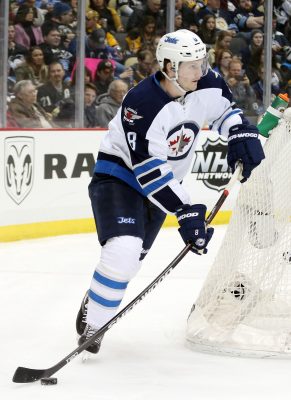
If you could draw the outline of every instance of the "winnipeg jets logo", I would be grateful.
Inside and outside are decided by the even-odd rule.
[[[169,147],[168,158],[170,160],[177,160],[186,157],[191,149],[194,142],[196,136],[199,130],[198,126],[196,124],[187,122],[176,127],[169,132],[168,137],[168,149]]]
[[[123,120],[127,122],[131,125],[133,125],[135,121],[136,120],[138,120],[144,117],[139,115],[138,115],[136,110],[131,109],[133,108],[125,107],[124,109],[124,113]]]
[[[175,37],[173,37],[167,36],[164,42],[166,43],[170,43],[175,44],[180,40]]]

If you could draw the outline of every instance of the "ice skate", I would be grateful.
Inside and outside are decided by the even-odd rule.
[[[87,291],[83,299],[79,310],[77,315],[76,322],[76,330],[79,336],[81,336],[84,332],[86,327],[87,315],[88,299],[89,301],[88,295],[88,291]]]
[[[84,361],[88,358],[89,354],[85,354],[88,353],[97,354],[99,351],[101,346],[102,338],[103,340],[103,335],[96,339],[94,343],[93,343],[88,347],[84,353],[83,360]],[[78,341],[78,345],[82,345],[85,341],[91,338],[91,337],[99,330],[87,324],[85,328],[84,332],[80,337]]]

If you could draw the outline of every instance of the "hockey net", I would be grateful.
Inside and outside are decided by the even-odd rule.
[[[188,345],[195,350],[239,356],[272,357],[291,357],[291,196],[291,118],[287,119],[287,114],[272,132],[264,147],[266,158],[254,171],[250,179],[241,186],[233,213],[222,244],[199,295],[191,310],[188,320],[186,337]]]

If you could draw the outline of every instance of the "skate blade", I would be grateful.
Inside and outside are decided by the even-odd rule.
[[[90,359],[92,358],[92,353],[89,352],[85,350],[83,353],[82,358],[82,362],[85,363]]]

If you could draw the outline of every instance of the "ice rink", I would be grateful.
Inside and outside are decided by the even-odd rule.
[[[0,395],[2,400],[47,400],[188,400],[192,399],[231,400],[288,399],[291,394],[291,360],[233,358],[197,353],[188,349],[185,344],[185,329],[188,313],[201,287],[224,235],[225,227],[219,226],[216,230],[207,255],[202,257],[190,253],[162,283],[106,334],[100,353],[83,364],[80,355],[56,374],[59,383],[55,386],[43,386],[38,382],[30,384],[12,384],[12,377],[17,366],[36,368],[49,368],[70,353],[76,346],[75,319],[81,300],[90,282],[100,250],[95,234],[73,235],[9,243],[0,243],[1,348],[0,363]],[[148,285],[172,260],[184,247],[176,228],[162,230],[137,277],[130,284],[122,306],[126,304]]]

